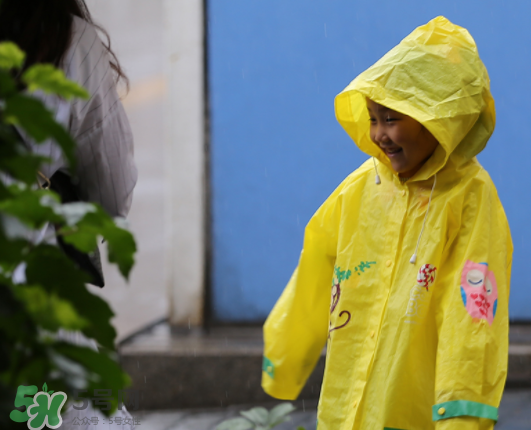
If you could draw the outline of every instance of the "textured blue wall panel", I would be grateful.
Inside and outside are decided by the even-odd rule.
[[[284,0],[208,0],[208,49],[211,122],[211,142],[213,233],[212,305],[215,319],[226,322],[261,321],[267,316],[296,266],[302,242],[304,226],[316,209],[343,179],[366,159],[335,121],[333,98],[359,73],[371,65],[416,27],[439,15],[444,15],[452,21],[469,29],[477,42],[481,56],[489,71],[498,114],[497,128],[485,151],[479,157],[497,186],[511,225],[515,247],[510,317],[531,320],[531,289],[525,260],[531,253],[531,191],[527,172],[531,170],[529,124],[529,99],[531,95],[531,65],[529,20],[531,3],[523,0],[504,3],[484,0],[444,1],[411,0],[407,1]]]

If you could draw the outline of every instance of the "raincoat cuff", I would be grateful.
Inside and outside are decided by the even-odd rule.
[[[456,400],[437,404],[432,407],[432,417],[433,421],[437,421],[449,418],[464,416],[467,416],[490,419],[496,421],[498,420],[498,408],[482,403],[464,400]]]
[[[275,369],[275,367],[272,361],[265,356],[263,356],[262,370],[273,379],[274,379]]]
[[[298,388],[292,385],[280,382],[275,380],[276,369],[274,363],[264,355],[262,366],[262,387],[267,394],[275,398],[285,400],[295,400],[300,392],[301,387]]]

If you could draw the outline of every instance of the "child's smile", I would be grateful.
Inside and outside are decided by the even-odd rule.
[[[370,129],[370,136],[372,140],[388,157],[394,170],[398,173],[400,177],[408,178],[414,175],[434,152],[438,143],[432,134],[421,124],[413,118],[390,109],[367,98],[367,107],[369,112],[371,124]]]

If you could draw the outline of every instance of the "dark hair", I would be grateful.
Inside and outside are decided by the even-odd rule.
[[[36,63],[51,63],[60,68],[62,61],[71,41],[73,16],[77,16],[93,25],[105,35],[108,42],[104,45],[110,56],[110,65],[116,75],[117,80],[123,79],[128,88],[129,82],[110,46],[110,39],[108,34],[104,29],[93,22],[84,0],[0,0],[0,41],[13,41],[27,54],[23,69],[24,70]]]

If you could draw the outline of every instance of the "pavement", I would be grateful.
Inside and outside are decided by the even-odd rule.
[[[249,409],[258,405],[252,404],[231,406],[223,408],[199,409],[188,409],[164,411],[147,411],[131,412],[140,420],[136,430],[215,430],[217,425],[227,419],[238,416],[240,411]],[[531,389],[506,389],[499,410],[499,420],[494,430],[531,430]],[[290,415],[292,420],[274,428],[276,430],[294,430],[301,426],[306,430],[315,430],[317,401],[310,402],[292,402],[298,409]],[[259,404],[269,409],[273,407],[276,403]]]

